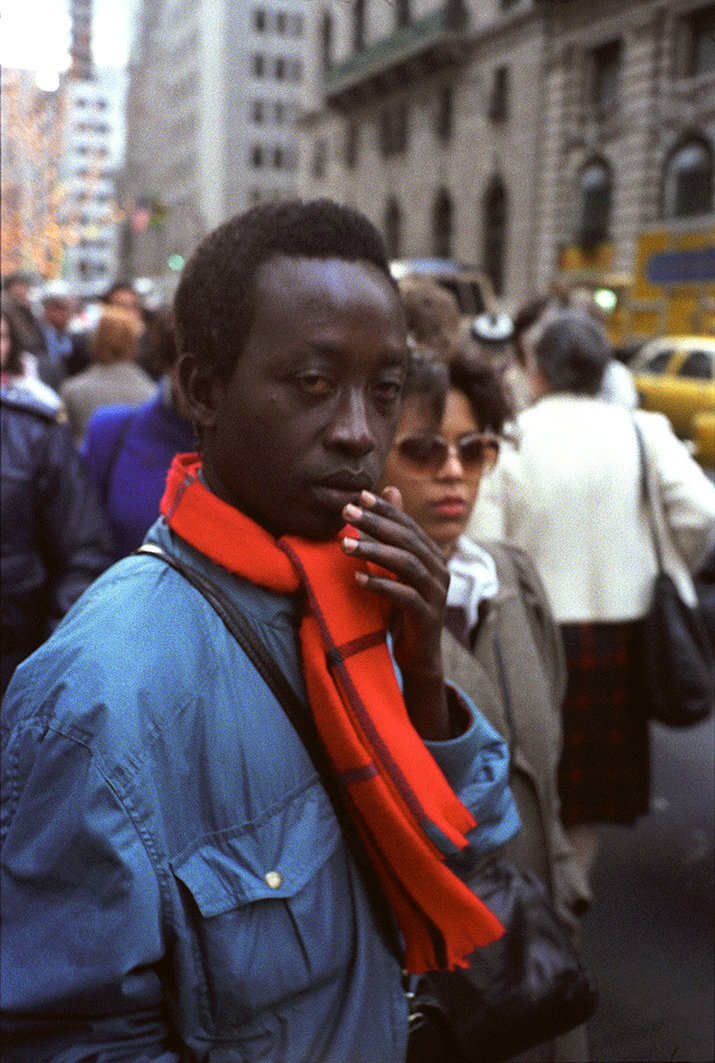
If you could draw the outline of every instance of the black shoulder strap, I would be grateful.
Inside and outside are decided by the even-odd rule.
[[[311,714],[279,668],[255,630],[222,589],[202,573],[152,543],[145,543],[133,553],[155,557],[175,569],[205,597],[242,648],[281,705],[305,747],[321,780],[335,812],[344,838],[356,863],[372,905],[375,917],[388,945],[401,963],[403,952],[391,913],[374,868],[345,803],[344,796],[330,764]]]

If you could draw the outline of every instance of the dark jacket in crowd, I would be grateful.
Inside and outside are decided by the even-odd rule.
[[[40,645],[91,582],[113,562],[113,541],[96,492],[77,455],[67,426],[57,422],[56,414],[18,388],[3,386],[0,396],[2,456],[0,490],[2,525],[2,551],[0,596],[2,629],[2,692],[17,664]]]

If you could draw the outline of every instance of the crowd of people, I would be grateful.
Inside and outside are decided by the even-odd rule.
[[[656,569],[644,508],[635,422],[641,429],[660,503],[667,564],[687,601],[695,601],[693,577],[715,543],[715,488],[661,416],[641,412],[629,373],[614,358],[594,309],[553,295],[529,303],[513,318],[488,314],[466,326],[450,293],[426,280],[393,282],[381,236],[361,214],[325,200],[261,205],[224,223],[201,243],[184,268],[172,306],[147,313],[130,284],[114,284],[90,329],[73,328],[70,292],[49,283],[34,311],[27,276],[4,280],[2,310],[2,529],[3,851],[3,1017],[7,1060],[259,1060],[335,1063],[456,1063],[409,1023],[409,990],[419,972],[458,965],[501,932],[490,912],[464,887],[460,869],[498,853],[539,878],[577,946],[602,824],[633,824],[649,810],[648,724],[638,694],[637,632]],[[239,612],[299,702],[326,760],[318,770],[271,686],[221,617]],[[588,1061],[586,1030],[582,1025],[520,1054],[522,1061]],[[224,602],[222,615],[191,583],[195,580]]]

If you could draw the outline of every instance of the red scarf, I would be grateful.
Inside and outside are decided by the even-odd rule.
[[[305,587],[308,604],[301,623],[300,638],[307,690],[314,719],[327,753],[406,943],[406,966],[412,973],[462,965],[471,951],[500,937],[502,925],[447,866],[444,857],[468,846],[465,833],[477,825],[469,811],[460,802],[409,720],[385,637],[390,605],[357,583],[354,574],[366,564],[344,554],[338,539],[320,543],[286,535],[278,540],[246,516],[216,496],[197,479],[200,462],[195,453],[175,456],[160,509],[172,530],[216,564],[245,579],[277,592],[290,593]]]

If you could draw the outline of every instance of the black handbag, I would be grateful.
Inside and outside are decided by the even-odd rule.
[[[469,967],[452,972],[434,972],[421,976],[410,998],[408,1063],[492,1063],[552,1038],[584,1022],[592,1014],[598,997],[595,984],[536,876],[518,871],[504,859],[490,858],[464,878],[467,883],[506,927],[502,939],[471,954]],[[214,582],[153,544],[145,544],[134,553],[155,556],[177,570],[206,597],[274,693],[300,736],[321,778],[341,826],[343,835],[360,871],[377,920],[390,948],[399,959],[403,954],[391,914],[374,869],[346,807],[311,716],[247,620]]]
[[[536,875],[519,871],[505,859],[493,858],[467,878],[467,883],[501,921],[506,931],[500,939],[473,952],[465,969],[431,972],[419,977],[412,1010],[433,1018],[443,1029],[446,1025],[453,1039],[452,1063],[495,1063],[563,1034],[589,1019],[597,1003],[597,987]]]
[[[683,601],[671,576],[664,570],[662,552],[653,515],[654,503],[648,477],[644,442],[640,427],[634,422],[640,457],[642,492],[648,515],[658,568],[654,582],[652,602],[638,629],[637,649],[640,687],[648,717],[671,727],[687,727],[707,719],[712,712],[715,698],[715,658],[705,622],[698,607],[691,607]]]

